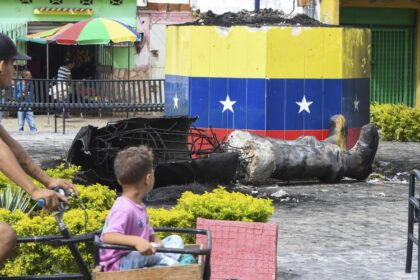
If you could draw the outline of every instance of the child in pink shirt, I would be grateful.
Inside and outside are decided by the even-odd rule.
[[[116,200],[107,217],[101,239],[101,240],[106,243],[136,247],[137,251],[131,251],[104,249],[100,249],[100,263],[103,267],[105,272],[110,271],[122,270],[147,267],[159,265],[174,265],[178,263],[179,254],[166,254],[156,253],[155,247],[160,246],[175,248],[183,248],[183,244],[182,240],[179,236],[173,235],[161,240],[156,236],[154,231],[150,224],[146,208],[142,201],[145,195],[152,190],[154,183],[153,158],[153,154],[151,150],[143,145],[138,147],[131,147],[119,152],[116,157],[114,163],[114,173],[123,190],[122,196]]]

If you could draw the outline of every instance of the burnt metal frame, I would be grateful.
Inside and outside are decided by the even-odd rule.
[[[187,132],[169,129],[160,129],[149,127],[127,130],[123,127],[113,128],[112,124],[108,124],[111,130],[108,134],[95,137],[91,145],[91,150],[96,157],[95,162],[100,165],[110,158],[113,158],[122,149],[110,143],[114,140],[118,141],[120,145],[123,141],[133,145],[134,143],[141,144],[146,144],[152,148],[155,154],[156,160],[156,164],[169,162],[173,162],[189,160],[193,158],[202,158],[214,153],[224,152],[222,142],[218,140],[214,133],[207,134],[205,130],[193,128]],[[165,136],[175,136],[175,135],[188,137],[187,142],[177,142],[174,140],[164,140]],[[168,144],[186,144],[190,150],[178,150],[169,148]],[[127,126],[128,122],[121,125]],[[102,153],[102,156],[97,156]]]
[[[416,179],[420,180],[420,170],[413,170],[410,172],[409,185],[408,210],[408,223],[407,246],[406,264],[405,273],[411,273],[412,264],[413,244],[414,242],[417,246],[418,252],[418,279],[420,279],[420,244],[419,240],[420,236],[420,226],[419,222],[420,216],[420,189],[419,191],[419,195],[417,198],[415,195],[415,183]],[[416,222],[418,225],[418,234],[416,239],[414,233],[414,225]]]
[[[156,232],[182,233],[193,234],[206,235],[206,248],[202,249],[186,249],[164,248],[156,248],[156,252],[166,253],[170,253],[189,254],[197,256],[200,255],[204,255],[205,257],[203,275],[203,280],[209,280],[211,275],[211,268],[210,264],[212,243],[211,234],[210,230],[204,229],[194,229],[172,228],[162,228],[158,227],[153,229]],[[106,249],[123,250],[136,251],[137,249],[133,247],[102,243],[99,239],[99,236],[95,236],[94,251],[95,266],[99,264],[99,249]]]

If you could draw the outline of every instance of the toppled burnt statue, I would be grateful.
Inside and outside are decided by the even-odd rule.
[[[74,140],[68,153],[67,162],[81,166],[82,171],[76,174],[75,182],[83,184],[89,184],[98,182],[112,187],[119,188],[113,172],[113,161],[118,152],[126,147],[144,144],[152,148],[155,156],[155,187],[169,185],[184,184],[192,182],[207,183],[227,183],[233,180],[236,173],[239,159],[238,153],[223,151],[221,144],[214,135],[208,135],[202,130],[189,128],[197,118],[183,117],[167,117],[145,118],[138,117],[109,123],[105,127],[99,128],[88,126],[81,128]]]
[[[91,126],[83,127],[76,136],[68,153],[67,162],[81,166],[82,171],[76,175],[75,181],[82,184],[100,183],[117,188],[119,187],[113,172],[113,161],[118,151],[127,147],[143,144],[153,148],[155,159],[156,187],[183,184],[194,182],[201,183],[229,183],[235,179],[251,183],[259,183],[271,178],[285,180],[318,178],[323,181],[330,182],[338,181],[345,176],[360,180],[364,179],[370,174],[380,138],[374,124],[368,124],[363,127],[358,141],[353,149],[346,151],[346,135],[345,118],[341,115],[335,115],[330,120],[330,135],[325,141],[319,141],[312,137],[302,137],[294,141],[284,140],[258,136],[244,131],[233,131],[224,145],[218,141],[215,135],[209,135],[202,130],[190,128],[196,118],[182,117],[134,118],[113,122],[102,128],[98,128]]]
[[[235,131],[230,134],[225,148],[229,151],[238,151],[240,155],[240,164],[239,171],[244,181],[251,183],[258,183],[270,178],[274,178],[283,180],[316,178],[326,182],[334,182],[346,177],[362,180],[367,178],[372,169],[372,164],[378,147],[379,137],[376,126],[372,124],[368,124],[362,127],[359,139],[355,146],[350,151],[345,151],[345,120],[343,115],[337,115],[332,117],[330,121],[331,126],[329,138],[320,142],[310,135],[291,141],[258,136],[244,131]]]

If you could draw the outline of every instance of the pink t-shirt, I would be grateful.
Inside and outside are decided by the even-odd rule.
[[[134,235],[139,236],[149,241],[151,236],[154,235],[154,231],[149,222],[149,219],[146,208],[144,204],[138,204],[122,196],[116,200],[107,217],[102,234],[107,233],[119,233],[127,235]],[[105,272],[110,271],[115,271],[119,270],[120,259],[131,251],[100,249],[100,265],[103,266]],[[101,236],[101,242],[103,237]]]

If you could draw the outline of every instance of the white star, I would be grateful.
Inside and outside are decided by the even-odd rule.
[[[231,101],[229,96],[228,94],[225,101],[219,101],[223,106],[223,111],[221,112],[225,112],[227,110],[232,111],[230,112],[234,113],[233,106],[237,101]]]
[[[310,113],[309,106],[313,103],[312,101],[308,102],[307,103],[306,96],[304,95],[301,102],[296,102],[296,103],[300,108],[299,107],[299,112],[297,113],[301,113],[303,111],[308,111],[306,112]]]
[[[359,112],[359,106],[360,100],[358,100],[357,95],[353,103],[354,105],[354,112],[357,112],[355,111]]]
[[[178,103],[179,99],[177,95],[177,94],[173,97],[174,105],[174,109],[178,109]]]

